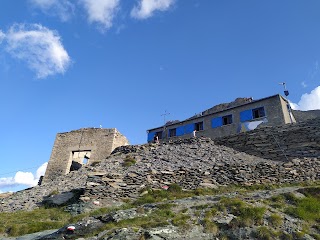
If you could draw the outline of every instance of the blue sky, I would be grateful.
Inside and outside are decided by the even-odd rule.
[[[295,108],[305,110],[320,108],[320,76],[319,72],[320,50],[320,0],[303,1],[299,0],[231,0],[227,1],[209,0],[12,0],[1,0],[0,15],[0,105],[1,109],[0,126],[1,131],[0,146],[1,153],[0,192],[13,191],[32,186],[43,171],[49,158],[56,134],[86,127],[116,128],[134,144],[146,143],[146,129],[162,125],[164,120],[161,114],[168,112],[167,120],[182,120],[222,102],[229,102],[238,97],[251,97],[257,99],[283,92],[283,88],[278,82],[285,82],[290,92],[289,97]]]

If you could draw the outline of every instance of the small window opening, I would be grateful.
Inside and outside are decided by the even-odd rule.
[[[198,131],[202,131],[203,129],[203,122],[197,122],[199,123],[195,123],[195,130]]]
[[[76,171],[80,169],[83,165],[87,165],[89,162],[90,157],[91,153],[90,149],[85,151],[73,151],[72,154],[72,161],[70,169],[70,171]]]
[[[172,129],[169,129],[169,137],[173,137],[176,136],[176,128]]]
[[[254,119],[256,118],[260,118],[265,116],[265,114],[264,107],[260,107],[252,110],[252,114]]]
[[[232,115],[226,115],[228,116],[223,116],[222,119],[223,126],[224,125],[232,124]]]
[[[86,165],[88,162],[88,158],[83,158],[83,162],[82,160],[83,165]]]
[[[163,135],[162,136],[162,131],[158,131],[160,132],[157,132],[154,134],[158,136],[158,139],[162,139]]]

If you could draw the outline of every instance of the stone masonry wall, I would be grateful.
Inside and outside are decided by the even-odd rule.
[[[111,154],[111,153],[116,147],[129,144],[128,140],[120,133],[116,129],[82,128],[84,129],[75,130],[70,132],[62,133],[57,134],[48,165],[43,182],[47,182],[52,180],[58,176],[64,175],[69,173],[72,162],[72,156],[73,152],[82,151],[90,151],[90,158],[88,163],[90,164],[98,160],[104,159]]]
[[[320,118],[316,118],[307,121],[273,127],[267,126],[244,133],[242,133],[223,138],[215,139],[215,143],[221,145],[228,146],[245,153],[273,160],[287,161],[294,158],[313,157],[320,157]]]
[[[59,176],[54,180],[32,188],[14,193],[10,196],[4,197],[0,196],[0,212],[10,212],[20,210],[31,210],[40,206],[44,198],[54,192],[68,192],[74,189],[81,189],[85,192],[80,198],[82,204],[89,207],[94,205],[94,201],[98,200],[101,207],[120,204],[124,198],[134,199],[140,196],[142,190],[148,187],[160,189],[173,183],[177,183],[185,189],[208,188],[214,188],[231,184],[243,185],[292,183],[296,182],[315,181],[320,179],[320,158],[298,158],[285,162],[268,160],[237,151],[228,147],[217,145],[209,138],[190,139],[180,140],[157,144],[150,144],[131,146],[123,146],[115,149],[111,155],[92,165],[86,165],[77,171],[73,171],[66,175]],[[125,159],[135,159],[133,165],[129,166],[125,164]]]

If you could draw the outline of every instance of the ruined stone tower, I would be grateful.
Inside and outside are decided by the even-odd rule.
[[[71,171],[78,170],[83,165],[92,163],[96,161],[104,159],[111,154],[111,153],[116,147],[130,144],[127,139],[127,138],[114,128],[110,129],[94,128],[84,128],[64,133],[58,133],[55,140],[51,155],[45,175],[42,182],[45,183],[53,180],[59,176],[68,174]]]

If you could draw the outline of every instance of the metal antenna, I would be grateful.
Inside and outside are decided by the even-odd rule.
[[[161,114],[162,117],[163,115],[164,121],[164,127],[166,123],[166,116],[171,114],[166,112],[168,111],[166,109],[164,114]]]

